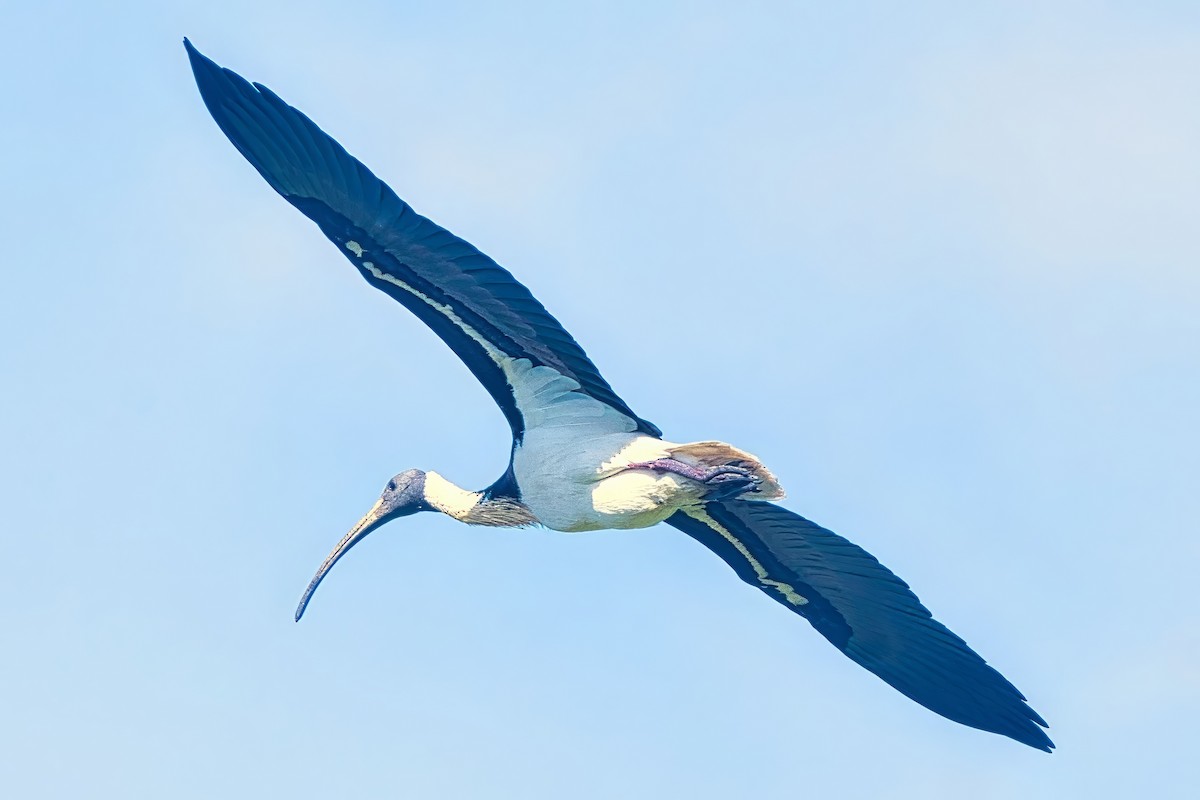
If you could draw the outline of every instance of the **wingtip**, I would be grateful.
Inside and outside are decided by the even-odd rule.
[[[194,46],[186,36],[183,42],[193,74],[199,87],[203,90],[206,82],[211,80],[212,72],[219,72],[222,68],[198,50]]]
[[[1035,749],[1048,754],[1054,754],[1056,746],[1053,741],[1043,735],[1043,740],[1035,741],[1028,741],[1024,742]]]
[[[1035,740],[1027,742],[1030,746],[1049,754],[1054,752],[1056,745],[1041,728],[1034,728],[1036,735]],[[1034,713],[1035,721],[1044,728],[1050,727]]]
[[[1014,719],[1010,724],[996,727],[973,725],[989,732],[1001,734],[1029,747],[1047,753],[1052,753],[1056,746],[1045,731],[1049,727],[1045,722],[1032,708],[1022,704],[1026,716],[1018,721]]]

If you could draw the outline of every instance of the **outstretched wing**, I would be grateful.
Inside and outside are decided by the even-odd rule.
[[[635,415],[610,387],[575,340],[513,276],[476,248],[420,215],[312,121],[260,84],[252,84],[202,55],[185,39],[185,45],[202,98],[221,130],[275,190],[317,224],[371,284],[392,296],[428,325],[458,355],[501,407],[519,443],[524,432],[524,421],[505,366],[517,358],[552,369],[579,385],[577,390],[631,418],[630,428],[660,437],[659,428]]]
[[[933,618],[907,585],[867,552],[843,538],[790,511],[770,503],[749,501],[708,502],[703,508],[677,512],[667,522],[695,538],[727,562],[741,578],[800,615],[843,653],[916,702],[956,722],[1009,737],[1048,753],[1054,746],[1042,729],[1047,723],[1027,705],[1021,693],[957,636]]]

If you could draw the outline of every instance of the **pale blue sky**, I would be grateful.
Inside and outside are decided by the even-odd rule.
[[[0,295],[0,477],[7,565],[0,587],[0,788],[16,798],[361,798],[1186,797],[1198,783],[1196,719],[1200,717],[1200,621],[1196,609],[1200,459],[1200,10],[1188,3],[757,3],[733,12],[727,4],[370,2],[253,4],[46,4],[5,10],[0,28],[0,219],[5,288]],[[338,566],[299,626],[290,614],[313,569],[394,472],[415,465],[481,487],[507,460],[507,426],[465,368],[404,309],[365,284],[311,223],[276,196],[224,139],[199,100],[180,41],[184,34],[217,62],[268,85],[311,116],[417,208],[509,266],[571,330],[629,404],[676,440],[723,438],[762,456],[791,492],[787,505],[863,545],[910,583],[930,608],[1027,693],[1060,749],[1051,756],[946,721],[912,703],[831,649],[806,623],[744,585],[715,557],[671,528],[575,536],[469,529],[430,514],[390,524]]]

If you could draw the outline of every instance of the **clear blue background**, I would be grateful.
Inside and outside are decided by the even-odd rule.
[[[1196,613],[1200,458],[1200,13],[1194,3],[756,3],[742,4],[349,2],[24,4],[5,8],[0,26],[0,376],[0,452],[4,577],[0,584],[0,788],[9,798],[265,798],[1189,797],[1200,779],[1195,753],[1200,702],[1200,627]],[[222,136],[200,102],[180,43],[186,34],[207,54],[301,107],[419,209],[507,264],[577,336],[626,401],[677,441],[720,437],[761,455],[790,489],[789,506],[860,543],[912,584],[929,606],[1027,693],[1061,749],[1050,756],[939,719],[846,660],[799,619],[739,582],[722,562],[673,529],[582,535],[471,529],[429,514],[385,527],[334,571],[301,625],[291,623],[293,605],[319,560],[400,468],[432,468],[467,486],[485,486],[506,464],[506,425],[464,367],[418,322],[363,282],[312,224],[272,193]]]

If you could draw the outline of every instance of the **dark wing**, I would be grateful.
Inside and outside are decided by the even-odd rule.
[[[1028,706],[1020,692],[945,626],[935,620],[906,584],[860,547],[788,510],[766,502],[730,501],[707,503],[702,510],[676,513],[667,521],[705,545],[723,559],[748,583],[807,619],[813,627],[843,653],[916,702],[958,723],[1004,735],[1048,753],[1055,746],[1043,731],[1046,722]]]
[[[501,364],[504,357],[528,359],[535,366],[546,366],[579,383],[578,390],[628,416],[638,430],[660,437],[660,429],[636,416],[611,388],[572,337],[512,275],[479,250],[416,212],[313,122],[262,85],[250,83],[202,55],[185,39],[185,45],[202,98],[221,130],[275,190],[317,224],[372,285],[391,295],[433,329],[459,356],[500,406],[519,442],[525,427]]]

